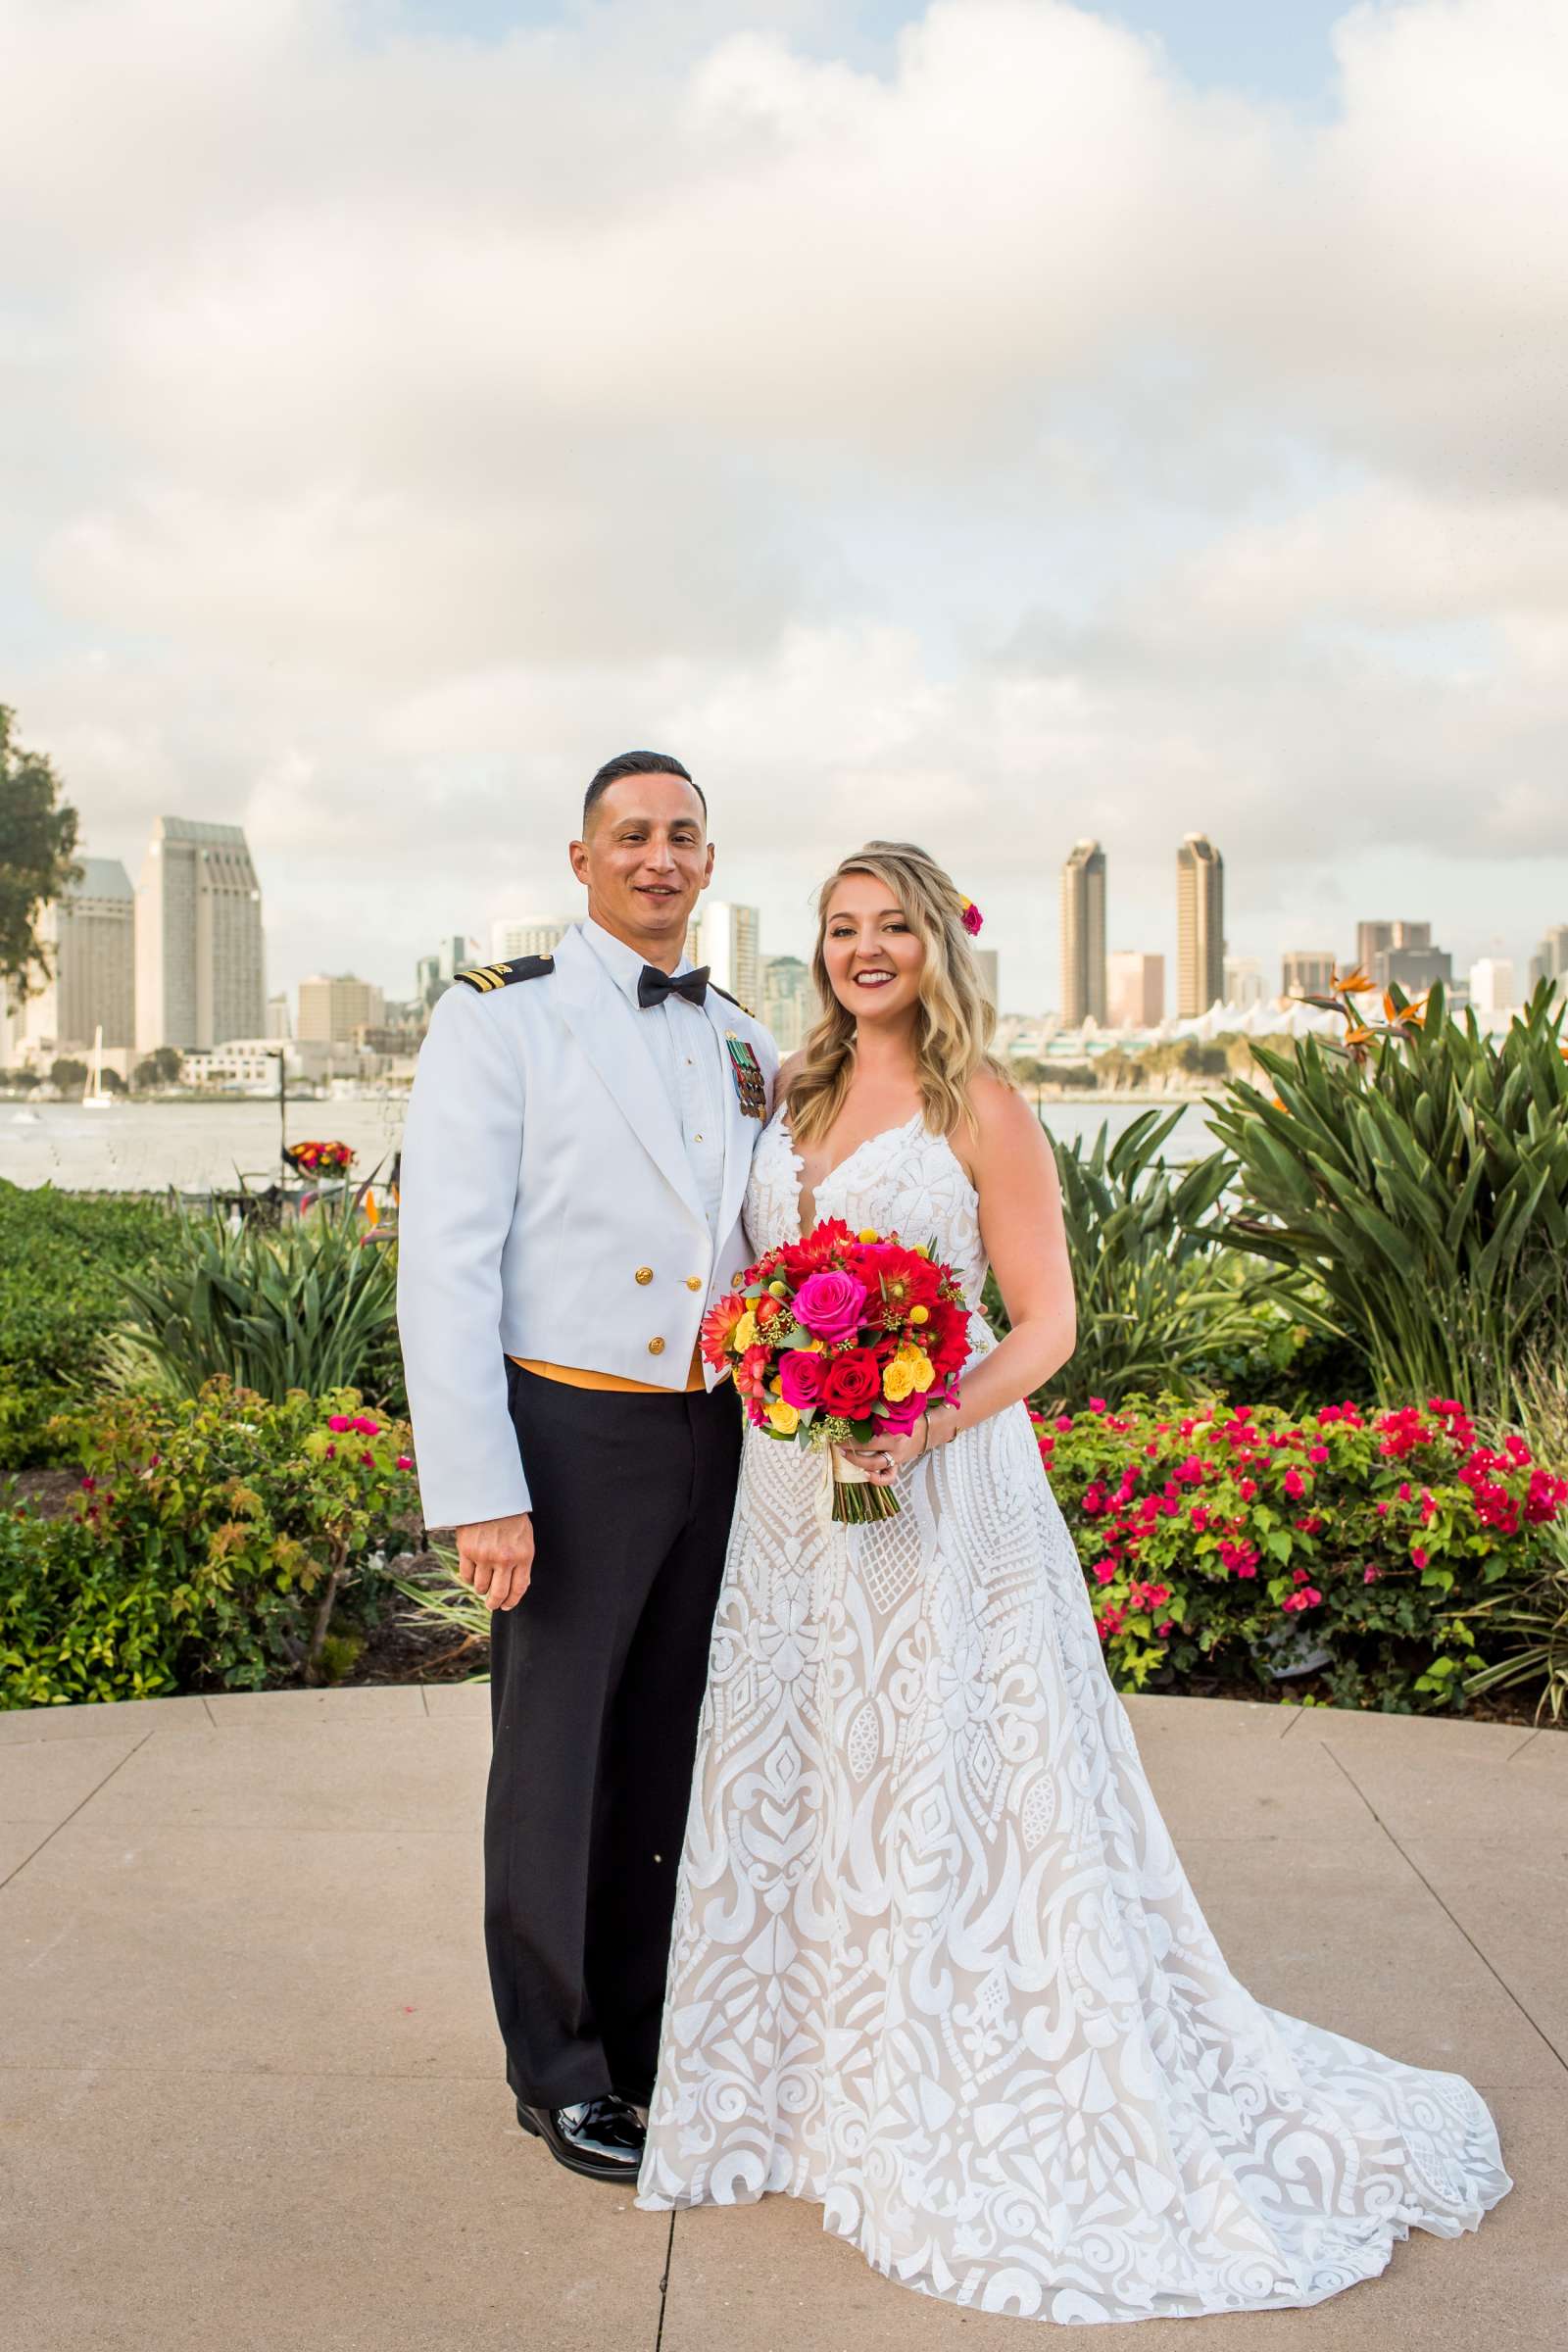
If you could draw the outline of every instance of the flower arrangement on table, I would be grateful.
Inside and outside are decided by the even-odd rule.
[[[841,1447],[910,1432],[929,1405],[957,1401],[959,1373],[967,1357],[969,1313],[957,1276],[924,1249],[833,1219],[820,1223],[804,1239],[764,1253],[703,1319],[702,1352],[714,1369],[731,1372],[748,1420],[767,1436],[815,1450],[832,1449],[833,1518],[857,1524],[893,1517],[900,1507],[895,1496],[844,1457]]]
[[[340,1141],[311,1140],[285,1146],[282,1152],[283,1160],[299,1174],[311,1176],[346,1174],[355,1157],[354,1148]]]

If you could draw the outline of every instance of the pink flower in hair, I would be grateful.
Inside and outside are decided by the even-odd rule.
[[[984,918],[981,909],[970,899],[964,898],[961,901],[961,919],[963,928],[971,938],[978,936],[982,928]]]

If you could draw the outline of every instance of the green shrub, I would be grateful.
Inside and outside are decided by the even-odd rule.
[[[1271,1671],[1304,1643],[1327,1653],[1321,1688],[1335,1702],[1402,1711],[1460,1705],[1463,1683],[1506,1645],[1483,1605],[1494,1592],[1529,1586],[1562,1528],[1568,1484],[1537,1465],[1521,1438],[1488,1447],[1452,1399],[1363,1416],[1353,1405],[1327,1406],[1302,1421],[1272,1408],[1185,1405],[1171,1397],[1111,1410],[1097,1398],[1087,1414],[1036,1412],[1037,1432],[1055,1494],[1078,1547],[1113,1678],[1120,1688],[1180,1687],[1196,1674],[1271,1683]]]
[[[1279,1330],[1282,1347],[1290,1313],[1275,1298],[1279,1283],[1263,1279],[1249,1261],[1220,1247],[1223,1227],[1211,1216],[1231,1170],[1227,1156],[1217,1153],[1185,1167],[1167,1169],[1160,1152],[1181,1112],[1143,1112],[1111,1143],[1105,1123],[1088,1148],[1079,1139],[1055,1145],[1068,1250],[1078,1312],[1078,1346],[1056,1384],[1075,1401],[1093,1393],[1114,1403],[1132,1393],[1156,1388],[1192,1396],[1210,1386],[1212,1363],[1229,1351],[1250,1359]],[[990,1306],[1001,1306],[993,1286]]]
[[[396,1261],[391,1247],[366,1235],[353,1193],[275,1227],[251,1218],[232,1227],[220,1217],[180,1212],[172,1222],[172,1245],[155,1264],[118,1278],[120,1332],[105,1353],[111,1385],[191,1397],[220,1375],[277,1402],[298,1389],[317,1396],[350,1384],[401,1410],[405,1403],[395,1323]]]
[[[46,1465],[60,1460],[58,1442],[48,1436],[52,1419],[95,1382],[98,1347],[122,1310],[114,1280],[121,1273],[153,1265],[170,1243],[172,1218],[160,1200],[80,1195],[45,1187],[25,1190],[0,1180],[0,1470]]]
[[[15,1706],[319,1679],[352,1663],[357,1631],[379,1613],[384,1556],[404,1548],[418,1512],[406,1428],[366,1410],[352,1388],[315,1398],[298,1392],[275,1404],[220,1379],[193,1399],[122,1398],[75,1419],[69,1433],[85,1473],[71,1514],[51,1523],[23,1510],[4,1517],[0,1563],[0,1705]],[[351,1623],[333,1625],[334,1611],[346,1594]]]
[[[1498,1041],[1447,1016],[1439,987],[1420,1011],[1390,991],[1387,1023],[1348,1026],[1344,1040],[1301,1039],[1291,1055],[1254,1050],[1275,1090],[1272,1097],[1238,1079],[1211,1111],[1211,1126],[1235,1154],[1242,1202],[1228,1229],[1236,1245],[1320,1284],[1338,1328],[1359,1347],[1378,1396],[1452,1395],[1486,1417],[1517,1418],[1520,1364],[1544,1347],[1560,1365],[1568,1335],[1568,1080],[1557,1011],[1544,988]]]

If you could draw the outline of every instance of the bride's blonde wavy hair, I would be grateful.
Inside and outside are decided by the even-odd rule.
[[[884,883],[924,947],[915,1033],[917,1072],[927,1130],[944,1138],[974,1116],[968,1098],[969,1083],[983,1070],[1011,1085],[1011,1075],[991,1048],[997,1013],[988,1000],[962,919],[965,903],[949,875],[923,849],[908,843],[873,841],[841,861],[819,892],[812,975],[822,1012],[808,1035],[787,1091],[790,1128],[797,1145],[815,1141],[833,1129],[854,1075],[856,1020],[832,992],[823,949],[828,912],[837,884],[848,875],[866,874]]]

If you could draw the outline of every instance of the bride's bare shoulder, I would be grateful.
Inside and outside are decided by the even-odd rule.
[[[966,1095],[976,1122],[959,1153],[970,1164],[970,1173],[978,1180],[989,1167],[994,1170],[1004,1164],[1015,1164],[1021,1152],[1026,1167],[1051,1156],[1049,1142],[1032,1106],[1019,1090],[990,1071],[979,1071],[970,1081]]]

